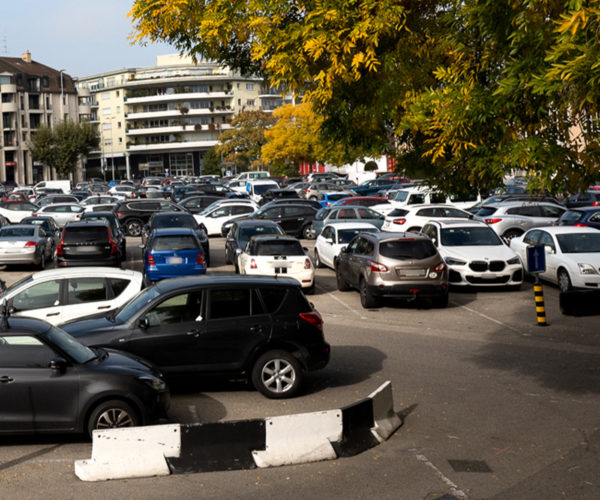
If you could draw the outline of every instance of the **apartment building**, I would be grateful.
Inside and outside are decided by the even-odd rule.
[[[216,145],[221,132],[230,128],[230,123],[235,114],[243,110],[273,109],[284,102],[284,98],[264,86],[261,78],[243,76],[213,62],[200,62],[194,65],[191,59],[170,55],[157,57],[157,64],[153,67],[125,69],[74,79],[79,95],[79,111],[81,119],[88,119],[97,124],[101,141],[100,149],[89,154],[85,173],[88,178],[102,176],[108,179],[138,178],[150,175],[199,175],[202,171],[203,157],[207,150]]]
[[[31,52],[27,51],[19,58],[0,56],[0,182],[4,183],[24,185],[55,178],[55,173],[48,167],[33,161],[27,143],[41,124],[53,125],[64,119],[78,120],[78,98],[73,79],[62,70],[57,70],[32,60]]]

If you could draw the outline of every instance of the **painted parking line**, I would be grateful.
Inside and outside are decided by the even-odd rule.
[[[522,334],[523,332],[512,326],[508,324],[496,319],[489,316],[476,310],[461,304],[453,302],[449,302],[454,306],[462,308],[487,320],[511,330],[517,333]]]
[[[468,498],[466,494],[454,483],[446,476],[426,457],[422,454],[416,449],[410,449],[409,452],[420,462],[424,464],[431,469],[438,478],[445,484],[449,487],[451,494],[457,498],[464,499]]]

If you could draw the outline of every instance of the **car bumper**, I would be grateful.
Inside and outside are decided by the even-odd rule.
[[[273,269],[273,272],[269,272],[268,270],[256,269],[250,269],[248,268],[244,270],[244,274],[248,275],[261,276],[272,276],[287,277],[292,278],[299,282],[303,288],[311,288],[314,284],[314,270],[309,270],[297,273],[276,273]]]
[[[321,369],[325,367],[329,363],[331,351],[331,347],[329,343],[324,342],[317,345],[313,345],[309,346],[308,350],[308,354],[304,360],[304,365],[307,371],[313,371]]]
[[[117,256],[112,256],[111,258],[105,259],[97,259],[92,258],[90,259],[72,259],[61,257],[57,257],[57,266],[62,267],[69,267],[92,266],[120,266],[120,258]]]
[[[36,264],[40,262],[40,258],[35,249],[31,250],[25,249],[20,249],[12,251],[0,251],[0,265],[7,264]]]
[[[597,290],[600,289],[600,275],[587,275],[570,273],[571,282],[573,289],[593,289]]]
[[[189,276],[202,275],[206,274],[206,266],[195,265],[193,266],[179,266],[176,268],[170,267],[166,269],[159,266],[152,266],[145,271],[146,278],[149,280],[154,281],[171,278]]]
[[[508,266],[503,270],[499,272],[474,272],[465,266],[449,266],[449,283],[454,286],[517,286],[523,283],[523,269],[519,266]]]
[[[410,299],[422,297],[425,298],[434,298],[443,296],[448,293],[448,286],[445,284],[402,284],[386,285],[382,284],[376,285],[368,285],[367,288],[370,294],[375,297],[384,298],[405,298]]]

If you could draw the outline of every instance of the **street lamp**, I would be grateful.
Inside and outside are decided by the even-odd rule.
[[[62,122],[64,119],[64,90],[63,73],[67,70],[65,69],[61,69],[59,70],[60,74],[60,84],[61,90],[60,99],[61,99],[60,103],[61,117],[60,117]]]

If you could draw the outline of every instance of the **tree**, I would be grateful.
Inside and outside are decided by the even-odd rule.
[[[219,136],[219,143],[215,149],[215,153],[223,158],[223,161],[235,164],[239,173],[250,169],[256,169],[264,167],[261,154],[261,148],[266,143],[265,130],[275,123],[275,119],[271,114],[260,111],[243,111],[235,116],[231,122],[232,128],[224,131]]]
[[[202,174],[205,175],[221,175],[221,163],[219,155],[216,152],[214,147],[208,150],[204,155],[203,159]]]
[[[364,170],[365,172],[369,172],[374,171],[378,169],[378,166],[376,162],[372,160],[370,160],[366,162],[364,166]]]
[[[42,124],[32,136],[31,141],[28,145],[33,159],[41,162],[56,170],[60,178],[66,178],[76,169],[77,161],[81,155],[87,155],[90,151],[99,147],[99,138],[94,126],[88,122],[78,123],[70,121],[64,121],[51,128]]]

